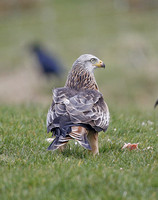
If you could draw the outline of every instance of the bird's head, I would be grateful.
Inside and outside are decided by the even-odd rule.
[[[90,72],[94,72],[92,71],[96,68],[105,68],[105,64],[99,59],[97,57],[90,54],[84,54],[82,55],[74,62],[73,67],[79,65],[81,66]]]

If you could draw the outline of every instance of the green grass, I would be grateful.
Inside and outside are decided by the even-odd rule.
[[[158,128],[155,122],[155,114],[151,112],[144,112],[136,110],[126,111],[123,112],[111,110],[111,121],[109,129],[106,133],[101,132],[99,136],[99,143],[100,155],[95,157],[91,155],[84,149],[80,146],[76,145],[72,142],[64,153],[59,153],[58,151],[52,152],[47,151],[48,144],[45,140],[47,136],[46,131],[45,121],[47,109],[39,105],[33,106],[0,106],[1,119],[0,128],[2,134],[0,140],[0,193],[1,199],[39,199],[64,199],[62,200],[71,199],[98,199],[147,199],[156,200],[158,196],[158,183],[157,179],[158,173],[157,145],[158,139]],[[132,143],[139,142],[139,150],[130,151],[121,149],[125,142],[131,142]],[[141,125],[143,121],[146,125]],[[152,147],[149,149],[145,148]]]

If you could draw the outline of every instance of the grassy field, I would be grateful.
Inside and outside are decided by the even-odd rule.
[[[158,87],[158,61],[157,57],[158,47],[158,14],[157,9],[133,9],[116,6],[116,1],[102,0],[98,1],[92,0],[71,1],[59,0],[40,1],[39,5],[27,10],[16,9],[0,14],[0,200],[13,199],[17,200],[26,199],[41,200],[45,199],[74,200],[81,199],[85,200],[128,199],[158,200],[158,108],[154,111],[153,106],[158,96],[157,91]],[[49,82],[39,75],[34,67],[35,61],[28,48],[33,41],[41,41],[52,53],[56,53],[68,70],[77,57],[84,53],[91,53],[97,56],[105,62],[106,70],[96,70],[95,76],[100,89],[110,109],[111,119],[109,128],[106,133],[101,132],[99,138],[100,155],[94,157],[81,147],[72,142],[64,153],[46,151],[48,144],[45,139],[51,136],[46,134],[46,114],[51,101],[51,89],[64,84],[66,77],[57,82],[53,80]],[[139,149],[131,151],[120,149],[127,142],[134,143],[139,143]]]
[[[95,157],[91,155],[80,146],[76,145],[72,142],[64,153],[60,153],[57,151],[53,153],[47,151],[48,144],[45,140],[47,136],[46,133],[45,122],[46,108],[37,106],[0,106],[0,112],[2,113],[0,121],[1,121],[0,128],[2,135],[0,139],[0,193],[1,199],[42,199],[77,199],[98,199],[131,199],[156,200],[158,196],[158,180],[157,182],[158,170],[157,148],[158,140],[158,128],[155,123],[155,117],[154,113],[142,113],[137,110],[132,110],[130,113],[111,110],[111,125],[106,133],[101,132],[99,138],[99,143],[100,155]],[[125,142],[139,143],[139,149],[130,151],[121,149]]]

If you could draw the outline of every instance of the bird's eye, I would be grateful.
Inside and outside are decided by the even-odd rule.
[[[94,58],[93,58],[90,60],[92,64],[95,64],[96,63],[96,59]]]

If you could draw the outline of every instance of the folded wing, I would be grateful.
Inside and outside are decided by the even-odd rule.
[[[65,87],[62,88],[59,88],[54,90],[53,95],[53,101],[52,105],[49,110],[47,116],[47,128],[48,132],[52,130],[53,128],[64,127],[65,125],[74,124],[87,124],[89,125],[98,132],[103,130],[105,132],[109,124],[109,111],[107,106],[103,99],[102,94],[99,92],[95,90],[84,90],[78,91]]]

